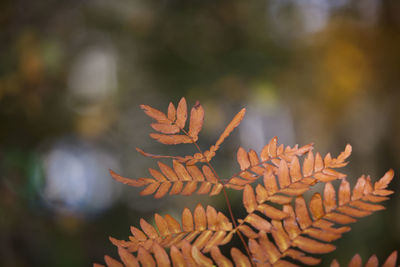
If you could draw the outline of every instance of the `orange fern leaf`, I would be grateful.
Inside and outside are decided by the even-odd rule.
[[[142,105],[140,106],[146,114],[157,121],[157,123],[152,123],[151,127],[159,133],[150,133],[150,137],[160,142],[161,143],[170,145],[172,144],[193,143],[197,141],[199,132],[201,131],[204,119],[204,111],[202,106],[197,101],[191,112],[188,132],[184,130],[187,119],[187,106],[185,98],[182,98],[179,103],[177,109],[175,107],[172,103],[169,104],[167,115],[160,111],[147,105]]]
[[[203,124],[204,118],[204,110],[202,106],[201,106],[199,102],[196,102],[196,103],[192,109],[191,112],[190,119],[189,130],[188,135],[195,139],[196,139],[198,135],[201,130]]]
[[[157,121],[157,123],[151,124],[152,128],[161,133],[150,133],[150,137],[164,144],[170,144],[195,143],[198,139],[198,135],[202,127],[204,119],[204,110],[198,101],[191,110],[189,126],[189,131],[184,130],[187,118],[187,106],[185,98],[182,98],[179,103],[177,110],[171,102],[169,105],[167,115],[158,110],[146,105],[139,106],[145,111],[145,113]],[[188,165],[193,165],[199,162],[210,162],[223,142],[240,123],[245,114],[246,110],[243,108],[232,120],[227,126],[216,142],[216,144],[211,146],[210,149],[203,152],[196,153],[192,156],[189,155],[184,157],[178,156],[170,156],[148,153],[139,148],[135,148],[138,152],[147,157],[156,158],[172,158]],[[181,132],[184,134],[176,134]]]
[[[393,251],[388,257],[385,261],[383,265],[380,266],[384,267],[394,267],[396,266],[397,258],[397,251]],[[355,254],[347,266],[356,267],[362,267],[362,260],[359,254]],[[372,255],[368,260],[364,266],[367,267],[377,267],[379,266],[379,262],[377,257],[375,256],[377,255]],[[340,267],[340,266],[336,259],[334,260],[333,260],[330,266],[333,267]]]
[[[243,199],[245,206],[251,199],[253,202],[253,206],[257,206],[255,209],[265,213],[272,209],[266,207],[265,202],[269,201],[278,204],[286,204],[290,203],[293,197],[300,195],[307,191],[311,185],[315,184],[319,180],[315,178],[316,174],[320,173],[326,170],[325,167],[316,169],[319,171],[317,173],[314,169],[307,178],[301,173],[299,160],[297,156],[293,156],[292,161],[288,164],[286,160],[279,160],[279,165],[277,166],[263,163],[263,184],[257,184],[255,191],[255,196],[253,196],[253,190],[250,184],[256,180],[260,176],[254,172],[250,175],[244,176],[243,172],[241,177],[246,179],[241,179],[237,177],[233,177],[225,186],[229,188],[240,189],[244,188],[246,192]],[[336,171],[334,176],[332,172],[329,179],[340,179],[346,176]],[[309,164],[311,158],[309,155],[313,152],[308,152],[308,156],[304,161],[303,165]],[[241,158],[240,160],[242,166],[248,166]],[[239,149],[240,153],[244,155],[243,150]],[[242,157],[240,154],[238,157]]]
[[[369,176],[360,176],[352,190],[345,174],[335,170],[347,165],[346,161],[353,150],[349,144],[335,159],[329,153],[323,157],[319,152],[313,152],[313,144],[291,147],[278,144],[277,137],[272,138],[261,150],[259,154],[253,150],[247,151],[240,146],[236,156],[240,171],[229,178],[221,180],[210,162],[223,142],[240,123],[246,111],[242,109],[226,127],[214,145],[208,150],[203,152],[197,143],[204,119],[204,110],[198,102],[192,107],[189,119],[186,99],[182,98],[176,107],[170,102],[167,114],[146,105],[140,105],[145,113],[156,121],[150,125],[156,132],[149,135],[154,139],[165,144],[193,143],[199,153],[187,156],[176,156],[151,154],[137,148],[138,152],[147,157],[172,159],[172,167],[158,161],[158,170],[149,168],[150,177],[134,179],[121,176],[110,170],[111,176],[117,181],[136,187],[143,187],[140,195],[152,195],[156,198],[177,194],[185,195],[200,194],[216,195],[223,191],[231,219],[209,206],[205,209],[199,203],[192,213],[187,207],[183,210],[180,223],[169,215],[162,216],[158,214],[154,215],[155,226],[140,218],[140,228],[132,226],[130,240],[120,240],[110,237],[110,241],[117,246],[121,262],[108,256],[104,258],[106,264],[113,267],[128,266],[214,266],[215,262],[219,266],[299,266],[295,264],[316,265],[322,261],[313,254],[326,254],[337,248],[331,243],[352,229],[346,224],[355,223],[358,219],[385,208],[381,203],[394,192],[387,188],[394,175],[393,169],[389,171],[373,185]],[[247,213],[243,219],[235,219],[225,188],[244,191],[242,203]],[[247,255],[235,247],[231,248],[231,259],[225,258],[218,247],[229,243],[235,233],[239,236]],[[308,202],[301,196],[317,183],[324,183],[323,193],[314,193]],[[394,266],[397,259],[397,251],[388,258],[383,266]],[[348,266],[362,266],[360,255],[355,255]],[[365,266],[378,266],[377,258],[373,255]],[[340,180],[340,186],[336,191],[332,184],[333,180]],[[335,260],[331,266],[339,266]],[[93,264],[97,267],[104,266],[99,264]]]
[[[214,147],[211,149],[210,150],[211,153],[216,151],[218,150],[220,146],[224,141],[238,125],[239,125],[243,118],[245,114],[246,110],[244,107],[239,113],[235,115],[235,116],[232,120],[227,126],[224,130],[223,132],[218,139]]]
[[[193,214],[189,209],[185,209],[182,213],[182,222],[181,224],[168,214],[163,217],[157,214],[155,216],[156,228],[143,219],[140,220],[141,230],[135,227],[131,227],[132,236],[129,237],[129,241],[118,240],[114,238],[110,237],[110,241],[116,246],[125,248],[130,252],[137,252],[141,247],[149,251],[155,242],[161,246],[167,248],[173,246],[181,247],[183,241],[191,243],[200,250],[206,253],[211,251],[212,247],[221,245],[229,242],[233,234],[232,229],[232,225],[228,218],[220,212],[217,212],[213,207],[209,206],[205,209],[200,204],[196,206]]]
[[[275,136],[263,149],[261,153],[261,161],[254,150],[246,151],[240,147],[237,153],[237,160],[240,166],[241,171],[230,178],[226,186],[238,190],[243,189],[244,185],[252,183],[256,181],[268,171],[272,171],[278,178],[280,188],[295,188],[300,180],[302,184],[306,184],[310,185],[316,183],[317,181],[326,182],[346,177],[346,175],[332,169],[339,168],[348,164],[345,161],[351,153],[351,146],[347,145],[344,151],[336,158],[332,159],[329,153],[324,160],[318,152],[314,155],[310,150],[313,148],[311,144],[298,148],[297,144],[294,148],[287,147],[284,150],[283,145],[277,146],[277,139]],[[302,171],[300,165],[299,156],[306,154],[302,166]]]
[[[141,187],[146,186],[140,194],[143,195],[149,195],[154,194],[154,198],[160,198],[164,196],[169,192],[170,195],[180,194],[183,195],[192,195],[197,189],[197,194],[208,194],[211,196],[219,194],[223,186],[218,180],[208,166],[204,165],[201,171],[197,166],[193,165],[185,166],[176,160],[173,160],[173,168],[159,161],[158,164],[160,171],[150,168],[149,171],[153,178],[144,178],[132,179],[120,176],[111,170],[110,171],[111,176],[116,180],[125,184],[136,187]]]
[[[381,190],[385,190],[394,175],[393,170],[389,170],[382,178],[373,185],[371,184],[370,179],[363,176],[359,178],[351,193],[349,183],[344,179],[342,179],[338,194],[340,199],[336,200],[336,193],[330,182],[326,183],[324,191],[324,199],[319,193],[315,193],[311,199],[309,205],[309,210],[303,196],[296,197],[294,210],[290,204],[284,205],[283,211],[288,215],[282,220],[273,219],[270,224],[270,231],[260,231],[258,236],[248,236],[252,241],[254,247],[261,246],[271,254],[266,260],[271,264],[278,264],[283,257],[288,257],[306,264],[318,264],[320,260],[316,258],[307,256],[303,253],[324,254],[333,251],[336,247],[329,243],[340,238],[342,234],[350,230],[350,227],[344,226],[337,228],[333,228],[334,224],[346,224],[356,222],[357,218],[363,217],[369,215],[375,211],[385,208],[377,203],[382,202],[388,198],[379,195]],[[271,242],[264,233],[271,233],[274,242]]]

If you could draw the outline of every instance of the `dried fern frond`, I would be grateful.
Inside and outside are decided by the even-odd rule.
[[[179,103],[176,110],[175,106],[170,102],[167,115],[160,111],[147,105],[142,105],[140,106],[148,116],[149,116],[158,122],[150,124],[152,128],[159,133],[150,133],[150,137],[164,144],[171,145],[186,143],[195,143],[198,139],[198,135],[202,128],[204,117],[204,108],[197,102],[191,110],[189,126],[188,132],[184,130],[187,119],[187,104],[185,98],[182,98]]]
[[[110,170],[110,172],[113,178],[120,182],[136,187],[147,186],[141,193],[141,195],[149,195],[155,193],[155,198],[161,198],[170,190],[171,195],[175,194],[190,195],[196,191],[199,184],[201,186],[196,193],[201,194],[218,195],[223,186],[233,189],[240,190],[244,189],[245,185],[253,183],[263,176],[266,189],[266,195],[273,195],[277,193],[292,195],[299,195],[308,190],[309,186],[319,181],[325,182],[346,177],[346,175],[332,169],[345,166],[347,157],[351,154],[351,146],[347,145],[345,149],[337,158],[332,158],[328,153],[323,160],[318,151],[314,157],[311,144],[298,148],[298,144],[294,148],[288,147],[283,150],[283,145],[277,146],[277,138],[275,137],[264,147],[262,156],[263,161],[260,161],[255,151],[251,150],[247,153],[243,148],[239,148],[237,158],[242,171],[230,178],[226,184],[222,184],[207,165],[202,166],[202,171],[195,165],[186,165],[186,167],[177,160],[173,159],[173,169],[163,163],[157,162],[162,173],[150,168],[149,171],[153,178],[144,178],[132,179],[121,176]],[[265,201],[271,199],[261,195],[265,190],[259,188],[259,197]],[[307,154],[303,161],[301,171],[299,155]],[[270,173],[275,174],[276,179],[271,176]]]
[[[179,103],[176,110],[175,106],[170,102],[167,115],[158,110],[147,105],[140,105],[146,114],[158,122],[151,124],[152,128],[161,133],[151,133],[150,137],[164,144],[196,143],[198,139],[198,135],[202,127],[204,119],[204,110],[198,101],[191,111],[189,127],[188,131],[184,130],[187,118],[187,106],[185,98],[182,98]],[[172,158],[182,163],[186,163],[188,165],[193,165],[199,162],[210,162],[223,142],[240,123],[245,114],[246,110],[243,108],[231,121],[224,130],[218,139],[215,145],[212,145],[209,150],[203,152],[195,153],[193,156],[189,155],[183,157],[181,156],[174,156],[160,155],[148,153],[139,148],[135,148],[138,152],[147,157],[156,158]]]
[[[333,227],[337,224],[346,224],[354,222],[359,218],[369,215],[375,211],[385,208],[377,203],[384,201],[392,191],[386,189],[393,177],[394,171],[390,170],[378,181],[373,186],[369,177],[360,177],[352,191],[346,179],[342,179],[337,195],[331,183],[326,183],[323,197],[318,193],[314,194],[308,205],[302,196],[296,197],[294,207],[289,203],[283,202],[283,211],[271,206],[258,204],[256,194],[248,184],[243,192],[244,206],[249,214],[244,220],[239,220],[240,225],[234,229],[228,218],[209,205],[206,210],[199,204],[195,209],[193,215],[187,208],[183,211],[181,224],[170,216],[155,215],[156,228],[142,219],[140,223],[142,230],[135,227],[131,227],[132,235],[129,241],[123,241],[112,238],[110,239],[114,245],[125,248],[128,252],[136,252],[142,248],[150,252],[155,243],[165,248],[173,246],[180,248],[183,243],[188,243],[203,253],[210,253],[213,248],[228,243],[238,230],[249,238],[249,246],[253,261],[262,266],[297,266],[283,259],[287,257],[307,265],[315,265],[320,263],[320,259],[306,254],[324,254],[333,251],[335,247],[331,242],[340,238],[342,234],[350,230],[349,226]],[[254,213],[258,210],[272,220],[265,219]],[[267,232],[272,238],[268,237]]]
[[[300,195],[309,190],[310,186],[318,181],[315,177],[321,177],[326,169],[330,174],[325,177],[328,181],[335,179],[344,179],[345,175],[337,171],[333,171],[328,167],[335,166],[343,166],[345,160],[350,153],[352,147],[348,146],[335,160],[329,156],[325,164],[320,162],[322,159],[317,152],[316,160],[310,150],[303,162],[303,174],[301,173],[299,159],[295,154],[292,158],[289,166],[285,160],[279,160],[279,167],[269,165],[265,168],[263,178],[263,184],[257,184],[255,191],[250,184],[244,184],[243,201],[244,206],[249,214],[245,219],[239,221],[240,224],[238,228],[243,234],[250,238],[254,238],[257,234],[248,227],[249,224],[258,231],[262,231],[269,232],[271,225],[269,220],[281,220],[287,217],[288,214],[267,202],[280,205],[287,205],[291,203],[293,198]],[[230,183],[225,186],[230,186]],[[265,218],[261,217],[262,214]]]
[[[336,249],[335,245],[331,243],[352,229],[347,225],[384,208],[381,204],[393,191],[386,189],[394,176],[393,170],[389,170],[383,177],[373,184],[369,176],[360,176],[352,190],[345,174],[335,170],[347,165],[352,148],[349,144],[335,159],[329,153],[323,157],[319,152],[313,152],[313,144],[291,147],[278,144],[277,137],[272,138],[261,150],[258,155],[254,150],[247,151],[240,146],[236,156],[240,171],[226,179],[220,179],[210,162],[223,142],[240,123],[244,116],[246,110],[242,109],[232,120],[209,150],[203,152],[197,143],[204,119],[204,111],[198,101],[191,110],[188,127],[187,124],[188,116],[186,99],[182,98],[176,107],[170,103],[166,114],[147,105],[140,105],[146,114],[157,121],[150,126],[157,132],[149,134],[152,138],[164,144],[175,144],[192,143],[199,152],[192,155],[176,156],[151,154],[137,148],[138,152],[147,157],[172,159],[172,166],[158,161],[158,169],[149,168],[150,177],[134,179],[123,177],[110,170],[111,176],[117,181],[136,187],[144,187],[140,195],[152,195],[156,198],[177,194],[184,195],[201,194],[216,195],[223,192],[230,215],[230,219],[210,205],[205,210],[201,204],[197,205],[193,212],[186,208],[182,212],[181,223],[167,214],[163,216],[154,214],[155,226],[141,218],[139,228],[131,226],[132,236],[126,241],[110,237],[110,241],[117,246],[122,263],[105,255],[106,266],[118,267],[123,266],[217,266],[295,266],[299,263],[306,265],[316,265],[322,261],[313,254],[326,254]],[[226,188],[243,191],[242,204],[247,213],[244,218],[236,219],[232,211]],[[240,239],[247,255],[243,254],[238,248],[231,247],[231,260],[222,255],[219,247],[228,244],[236,233]],[[305,201],[303,196],[315,183],[324,183],[323,193],[314,193],[309,201]],[[384,266],[394,266],[397,256],[397,251],[387,259]],[[361,266],[361,258],[356,255],[348,266]],[[378,266],[377,257],[371,257],[365,266]],[[335,180],[340,180],[340,186],[336,191],[331,183]],[[339,266],[334,260],[332,266]]]
[[[393,251],[388,257],[385,261],[383,265],[380,266],[385,267],[395,267],[396,265],[397,259],[397,255],[398,255],[397,251]],[[362,260],[359,254],[355,254],[347,266],[352,267],[362,267]],[[372,255],[367,261],[364,267],[377,267],[379,266],[379,262],[377,257],[375,256],[377,255]],[[340,267],[340,266],[336,259],[334,260],[333,260],[330,266],[333,267]]]
[[[282,258],[287,257],[297,260],[305,264],[310,265],[319,263],[319,259],[307,256],[303,253],[324,254],[333,251],[336,247],[329,243],[340,238],[342,234],[349,231],[350,227],[344,226],[335,229],[334,225],[339,224],[343,225],[356,222],[358,218],[369,215],[378,210],[384,209],[382,205],[376,204],[387,199],[386,195],[393,193],[392,191],[386,189],[387,185],[392,180],[394,173],[391,169],[378,181],[372,186],[370,179],[363,176],[358,179],[356,184],[351,193],[349,183],[343,178],[338,193],[338,201],[336,198],[336,192],[331,183],[326,183],[323,198],[319,193],[315,193],[311,199],[308,206],[302,196],[296,197],[294,210],[290,204],[285,204],[283,210],[288,216],[281,221],[275,219],[271,221],[270,231],[263,230],[256,234],[259,236],[248,236],[252,241],[253,247],[260,247],[269,253],[269,257],[265,259],[269,264],[279,264]],[[274,242],[270,241],[265,233],[271,233]],[[242,232],[246,235],[246,231]]]
[[[182,211],[182,223],[180,223],[168,214],[164,216],[155,213],[155,220],[156,228],[143,219],[140,220],[141,230],[135,227],[131,227],[132,236],[129,237],[129,241],[118,240],[114,238],[110,237],[110,241],[116,246],[125,248],[130,252],[135,252],[142,247],[147,250],[151,249],[154,243],[156,243],[163,247],[168,248],[172,246],[181,247],[183,242],[189,242],[205,253],[210,252],[212,247],[222,245],[228,243],[231,239],[233,234],[232,229],[232,224],[224,214],[216,211],[213,207],[209,206],[205,209],[199,203],[196,207],[193,213],[187,208]]]
[[[241,170],[238,174],[233,175],[225,186],[238,190],[243,189],[244,185],[253,183],[265,173],[270,170],[279,177],[279,182],[280,188],[284,188],[288,187],[302,179],[301,183],[312,184],[317,181],[326,182],[345,177],[347,175],[334,170],[334,168],[340,168],[347,165],[346,159],[350,156],[352,149],[350,145],[347,145],[344,151],[336,158],[332,158],[329,152],[323,159],[319,152],[315,154],[311,151],[313,147],[311,143],[298,149],[298,145],[292,148],[288,146],[284,149],[283,145],[277,145],[277,139],[275,136],[262,150],[260,158],[254,150],[246,151],[240,147],[237,153],[237,160],[240,166]],[[307,155],[303,162],[301,171],[299,157],[307,153]]]
[[[160,198],[164,196],[169,192],[170,195],[180,194],[183,195],[192,195],[197,189],[197,194],[208,194],[211,196],[219,194],[224,185],[217,179],[212,171],[207,165],[203,165],[201,171],[197,166],[193,165],[184,166],[184,165],[173,159],[173,168],[159,161],[158,164],[160,171],[150,168],[149,171],[153,178],[144,178],[132,179],[120,176],[111,170],[110,171],[111,176],[116,180],[122,183],[137,187],[141,187],[145,186],[144,190],[139,193],[142,195],[150,195],[154,193],[154,198]]]

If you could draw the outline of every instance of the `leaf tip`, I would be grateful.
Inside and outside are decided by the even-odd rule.
[[[345,148],[345,150],[347,153],[351,153],[352,151],[352,146],[349,144],[347,144]]]
[[[397,257],[398,252],[396,250],[392,252],[386,260],[382,266],[385,267],[394,266],[396,265]]]
[[[242,108],[239,113],[241,116],[242,118],[244,116],[247,110],[246,108]]]
[[[111,176],[115,179],[116,175],[117,176],[119,175],[111,169],[109,169],[109,172]]]
[[[187,103],[185,97],[182,97],[178,103],[178,107],[180,105],[184,105],[186,108]]]
[[[144,150],[143,150],[140,148],[136,147],[135,150],[141,154],[144,155],[145,154]]]

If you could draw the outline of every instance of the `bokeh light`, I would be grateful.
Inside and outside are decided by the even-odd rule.
[[[111,154],[92,144],[71,138],[62,138],[56,141],[43,156],[43,167],[45,180],[43,188],[37,188],[46,204],[57,212],[77,213],[82,215],[89,214],[95,214],[110,207],[117,198],[120,191],[115,182],[109,179],[108,168],[114,169],[118,167],[115,159]]]

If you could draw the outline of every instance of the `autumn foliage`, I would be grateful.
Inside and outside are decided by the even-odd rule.
[[[337,247],[332,243],[351,229],[349,224],[384,208],[381,204],[394,192],[387,189],[394,175],[393,170],[389,170],[375,183],[369,176],[361,175],[352,189],[341,168],[345,166],[352,150],[348,144],[336,158],[329,153],[324,156],[317,152],[313,152],[313,144],[292,147],[279,144],[276,137],[270,140],[258,153],[254,150],[247,151],[240,146],[237,152],[237,161],[241,170],[227,178],[221,179],[213,167],[211,161],[224,141],[239,124],[244,117],[246,110],[242,109],[230,122],[214,144],[207,151],[202,151],[197,143],[205,115],[203,107],[197,102],[188,115],[186,99],[182,98],[176,107],[170,102],[166,114],[147,105],[141,105],[141,109],[150,117],[156,121],[150,125],[156,132],[150,133],[150,137],[165,145],[193,144],[196,150],[193,155],[179,156],[151,154],[138,148],[138,152],[147,157],[158,159],[170,159],[170,164],[157,161],[157,168],[150,168],[148,177],[133,179],[121,176],[110,170],[111,175],[115,180],[131,186],[143,188],[140,195],[152,195],[156,198],[179,194],[189,196],[195,193],[213,196],[223,192],[229,212],[228,216],[210,206],[204,207],[199,203],[193,211],[186,208],[182,211],[181,222],[167,214],[154,214],[155,226],[141,218],[139,227],[131,226],[131,235],[128,240],[120,240],[110,237],[110,241],[118,248],[120,260],[105,256],[107,266],[273,266],[318,265],[321,261],[319,255],[331,252]],[[226,189],[242,191],[243,197],[242,203],[247,213],[244,218],[236,218],[232,211]],[[323,192],[314,194],[308,202],[303,196],[316,183],[323,183]],[[398,252],[393,252],[387,259],[383,266],[395,266]],[[243,246],[237,248],[229,245],[234,235],[238,235]],[[360,257],[357,253],[348,266],[363,266]],[[366,266],[378,266],[376,255],[367,260]],[[230,246],[230,255],[223,255],[220,250],[220,246]],[[339,186],[336,190],[332,182],[339,180]],[[340,266],[335,259],[330,266]]]

